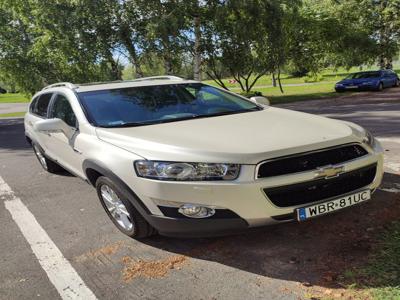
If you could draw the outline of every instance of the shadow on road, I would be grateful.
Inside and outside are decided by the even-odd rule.
[[[6,151],[29,150],[30,146],[25,139],[24,130],[24,125],[22,117],[17,119],[0,119],[0,151],[4,150]]]
[[[11,152],[16,154],[22,156],[32,155],[32,159],[36,159],[34,156],[32,148],[25,138],[24,127],[24,123],[23,119],[19,118],[17,119],[0,119],[0,152]],[[57,175],[65,176],[69,177],[74,176],[65,170],[61,170]]]
[[[203,260],[212,261],[238,269],[267,277],[332,288],[338,286],[336,282],[337,277],[345,271],[366,264],[377,239],[384,230],[394,221],[400,219],[400,194],[392,193],[378,190],[374,195],[372,201],[337,213],[302,223],[294,222],[252,230],[243,234],[233,236],[202,239],[174,239],[158,236],[142,241],[148,245],[171,252]],[[396,175],[389,180],[395,180],[400,183],[400,176]],[[393,175],[387,174],[386,179]]]

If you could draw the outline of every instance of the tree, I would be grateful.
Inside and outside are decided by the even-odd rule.
[[[14,81],[19,90],[32,93],[40,89],[45,85],[59,81],[86,82],[112,79],[117,72],[116,68],[121,68],[113,61],[108,39],[99,43],[100,38],[90,33],[92,28],[85,23],[86,16],[78,6],[69,1],[46,2],[1,0],[0,5],[0,41],[2,46],[0,53],[0,77],[6,81]]]
[[[214,12],[214,16],[207,23],[203,34],[204,38],[205,59],[207,66],[207,74],[221,86],[226,88],[222,81],[223,68],[227,69],[229,73],[239,84],[242,90],[248,94],[260,77],[270,72],[279,72],[285,61],[284,49],[285,39],[283,28],[284,16],[289,5],[296,6],[298,1],[277,1],[271,0],[267,1],[255,0],[247,1],[233,0],[231,1],[217,1],[210,3],[209,9]]]

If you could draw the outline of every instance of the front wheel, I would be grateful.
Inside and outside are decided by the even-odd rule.
[[[396,79],[394,87],[399,87],[400,85],[400,80],[398,79]]]
[[[107,214],[119,230],[131,238],[144,238],[153,235],[155,232],[154,228],[148,223],[134,207],[131,203],[129,199],[131,196],[107,177],[101,176],[96,180],[96,190],[101,203]]]
[[[33,146],[34,153],[44,170],[51,173],[58,173],[64,170],[61,167],[56,163],[46,157],[43,151],[36,143],[32,143],[32,148]]]
[[[380,83],[379,84],[377,90],[379,91],[383,91],[384,87],[382,82]]]

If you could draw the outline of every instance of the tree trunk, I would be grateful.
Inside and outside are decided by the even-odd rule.
[[[199,81],[201,81],[201,61],[200,42],[201,38],[200,21],[200,17],[195,15],[194,20],[195,41],[194,48],[194,80]]]
[[[173,68],[171,60],[171,56],[168,54],[169,55],[164,55],[164,65],[165,71],[167,75],[173,75]]]
[[[272,76],[272,86],[275,87],[277,86],[276,77],[275,79],[275,74],[273,71]]]
[[[277,78],[279,86],[281,93],[284,93],[283,88],[281,83],[280,72],[281,74],[280,69],[279,67],[278,69],[278,74]]]
[[[130,61],[132,65],[134,68],[136,77],[141,78],[139,77],[143,77],[143,72],[141,68],[136,50],[133,44],[129,35],[129,32],[121,32],[120,34],[122,42],[124,46],[128,52],[130,57]]]
[[[113,80],[122,80],[122,73],[117,62],[114,59],[111,52],[109,51],[108,50],[107,57],[107,61],[110,63],[111,67],[111,76]]]

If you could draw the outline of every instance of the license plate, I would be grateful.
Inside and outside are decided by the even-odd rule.
[[[340,198],[318,204],[311,206],[296,209],[295,212],[297,216],[297,221],[303,221],[315,217],[333,212],[368,200],[371,198],[371,194],[370,190],[366,190],[345,196],[343,196]]]
[[[356,89],[359,87],[357,86],[347,86],[346,89]]]

